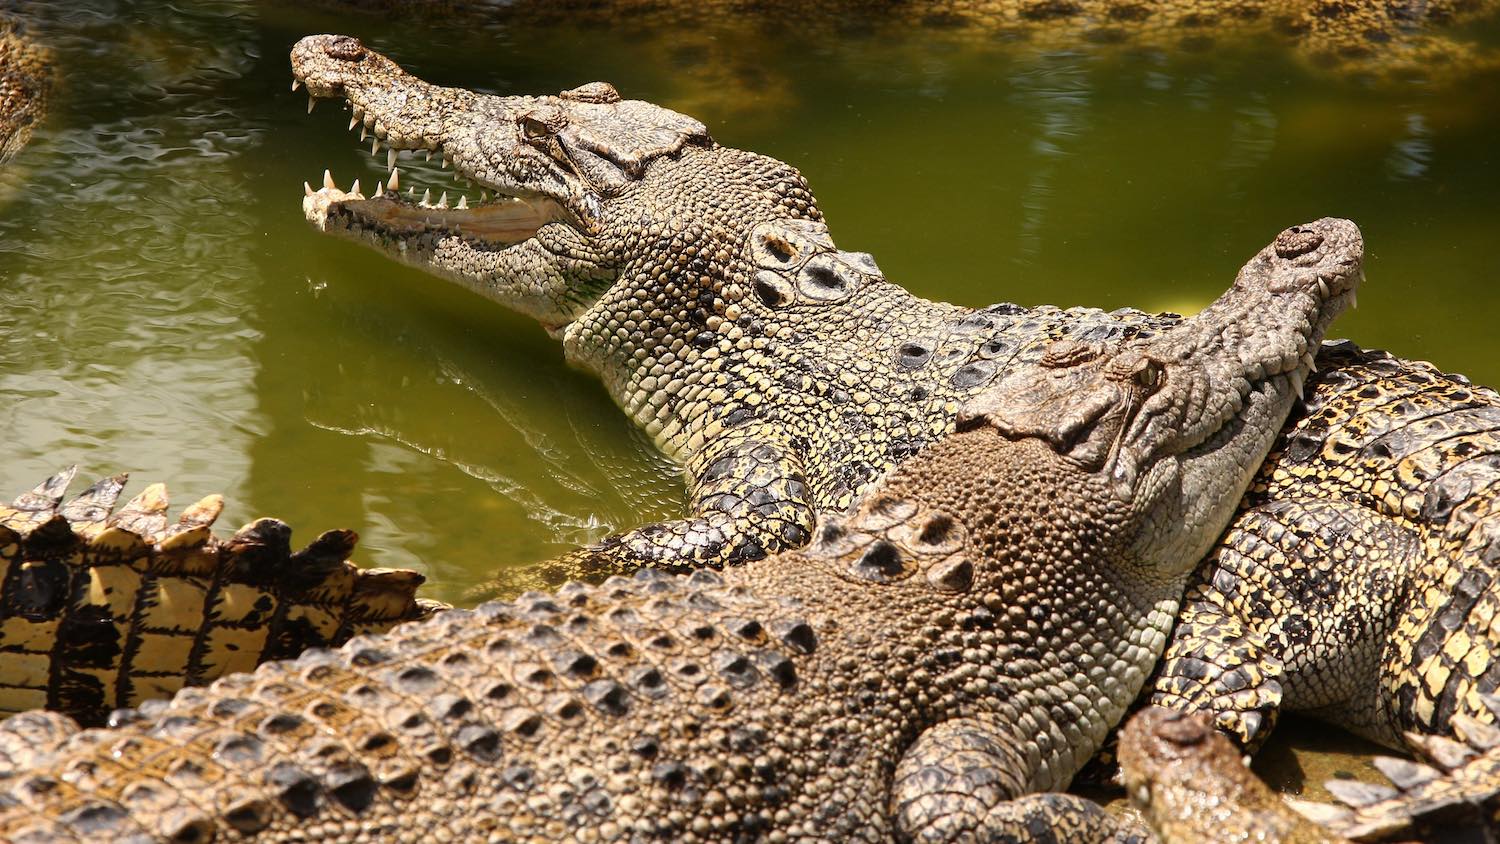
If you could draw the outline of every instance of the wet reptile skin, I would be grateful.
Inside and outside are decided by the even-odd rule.
[[[26,37],[26,32],[6,15],[6,4],[0,2],[0,167],[10,160],[30,139],[33,129],[44,118],[52,80],[51,53]]]
[[[186,508],[176,521],[168,521],[166,487],[155,483],[115,510],[126,476],[104,478],[67,504],[61,502],[75,471],[68,469],[0,509],[0,716],[42,706],[97,725],[113,709],[168,696],[185,685],[203,684],[231,672],[249,670],[263,661],[294,656],[310,647],[338,645],[356,634],[385,631],[398,622],[423,618],[446,605],[413,596],[424,577],[414,571],[360,569],[346,560],[356,541],[352,531],[329,531],[296,553],[289,544],[290,528],[275,519],[260,519],[222,540],[210,530],[223,505],[220,496],[210,496]]]
[[[348,97],[363,122],[397,148],[435,148],[462,174],[504,193],[550,196],[556,223],[493,241],[462,212],[419,208],[391,196],[367,202],[328,186],[308,197],[304,208],[317,225],[373,244],[558,326],[569,358],[599,370],[616,399],[670,451],[685,456],[700,518],[646,527],[586,554],[529,572],[545,582],[653,563],[673,568],[730,563],[798,541],[810,517],[841,510],[878,475],[951,427],[957,406],[1012,367],[1036,360],[1053,340],[1088,344],[1162,330],[1175,316],[1007,305],[975,310],[917,299],[880,276],[868,256],[837,251],[800,175],[780,162],[716,146],[697,122],[641,102],[622,102],[601,83],[556,98],[490,97],[426,85],[352,39],[317,35],[297,45],[292,68],[315,96]],[[1322,350],[1306,403],[1202,572],[1156,687],[1159,704],[1218,712],[1220,725],[1252,741],[1284,700],[1398,746],[1403,729],[1445,732],[1449,711],[1489,720],[1476,695],[1495,689],[1493,565],[1489,544],[1495,394],[1424,365],[1338,343]],[[535,288],[538,266],[553,286]]]
[[[411,835],[518,840],[827,841],[1140,840],[1082,798],[1047,792],[1064,787],[1135,698],[1164,645],[1188,573],[1228,519],[1300,390],[1322,330],[1351,300],[1360,275],[1361,243],[1353,224],[1335,219],[1287,231],[1245,266],[1231,291],[1196,317],[1153,337],[1084,349],[1064,341],[973,405],[962,431],[903,465],[845,521],[826,521],[812,546],[723,572],[674,577],[652,571],[451,613],[219,681],[115,718],[115,728],[73,734],[54,716],[34,716],[0,731],[0,749],[15,765],[0,801],[0,836],[15,843],[141,837],[200,842],[222,833],[258,834],[265,840],[387,840]]]

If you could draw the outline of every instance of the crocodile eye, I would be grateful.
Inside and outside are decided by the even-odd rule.
[[[1132,374],[1133,381],[1139,386],[1148,390],[1153,390],[1159,386],[1163,375],[1163,369],[1160,363],[1149,358],[1145,358],[1138,362]]]
[[[551,129],[546,123],[539,119],[531,116],[524,116],[521,121],[521,126],[524,137],[528,139],[537,139],[545,137],[551,134]]]

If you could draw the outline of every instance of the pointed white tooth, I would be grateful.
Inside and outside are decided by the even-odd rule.
[[[422,206],[428,206],[431,202],[431,196],[430,189],[425,189],[421,202]]]
[[[399,168],[394,167],[391,169],[389,185],[390,190],[394,192],[399,190]]]
[[[304,185],[305,195],[310,197],[315,193],[308,182],[304,180]]]
[[[448,208],[448,196],[446,191],[444,191],[441,196],[437,205],[438,208]]]
[[[449,165],[448,157],[444,154],[442,158],[441,166],[446,169]]]
[[[378,154],[379,148],[379,138],[371,138],[371,155],[373,156]]]
[[[336,183],[331,175],[331,171],[326,168],[323,177],[323,187],[330,189],[336,189]]]
[[[309,91],[307,110],[307,113],[311,114],[313,110],[316,101]]]
[[[1357,290],[1351,290],[1349,293],[1349,307],[1352,309],[1357,308]]]
[[[300,89],[301,84],[300,80],[294,78],[291,83],[291,91],[295,92]]]
[[[406,193],[408,197],[414,197],[414,187],[409,186]]]
[[[352,131],[358,122],[357,118],[355,116],[351,116],[348,125],[347,130]]]
[[[467,197],[465,196],[461,196],[456,207],[459,210],[467,210],[468,206]]]
[[[489,200],[489,195],[487,191],[482,190],[480,196],[481,202],[485,202]]]
[[[353,183],[349,192],[351,194],[361,194],[360,185],[359,179],[355,179]]]
[[[397,151],[394,147],[388,148],[387,159],[388,170],[392,170],[395,168],[397,159]]]
[[[385,187],[383,182],[377,181],[377,189],[374,195],[377,197],[383,196],[385,192]]]
[[[367,133],[365,128],[361,125],[361,130],[360,141],[362,142],[367,139]]]
[[[425,150],[425,161],[430,162],[432,155],[432,150]]]

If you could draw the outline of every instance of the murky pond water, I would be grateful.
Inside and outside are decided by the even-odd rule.
[[[422,567],[436,596],[453,600],[494,566],[524,563],[684,507],[678,472],[623,418],[594,379],[569,370],[542,329],[479,298],[310,229],[300,216],[301,183],[330,167],[342,183],[384,175],[333,105],[306,116],[304,96],[288,93],[287,48],[308,31],[349,31],[432,80],[500,92],[554,92],[595,78],[706,119],[719,141],[779,156],[807,173],[842,248],[872,251],[889,277],[924,295],[974,304],[1003,300],[1193,310],[1226,286],[1240,263],[1285,225],[1326,214],[1350,216],[1364,226],[1371,255],[1360,309],[1337,327],[1359,340],[1500,384],[1493,338],[1500,202],[1500,76],[1482,69],[1453,82],[1374,83],[1324,74],[1273,46],[1200,51],[1016,49],[933,25],[903,33],[823,22],[687,35],[557,16],[539,23],[499,6],[487,18],[339,13],[274,2],[23,2],[64,69],[51,120],[0,183],[0,430],[7,431],[0,490],[16,491],[65,463],[171,481],[180,498],[225,491],[228,524],[275,513],[304,531],[350,526],[363,535],[362,563]],[[1491,21],[1461,33],[1483,52],[1500,48],[1500,29]]]
[[[1500,226],[1500,75],[1481,69],[1451,81],[1381,84],[1320,73],[1275,45],[1202,51],[1018,49],[935,25],[908,32],[807,20],[750,30],[661,30],[558,16],[536,23],[501,5],[487,18],[342,14],[277,3],[45,1],[20,4],[64,68],[52,118],[0,182],[0,491],[18,491],[62,465],[171,481],[181,500],[219,490],[228,495],[227,525],[274,513],[311,535],[337,525],[361,532],[364,564],[419,567],[430,575],[431,594],[454,601],[495,566],[523,564],[684,508],[679,474],[617,410],[596,380],[570,370],[541,328],[467,293],[310,229],[300,217],[301,184],[331,167],[341,183],[382,178],[385,168],[348,135],[335,106],[306,116],[304,96],[288,93],[287,48],[306,32],[348,31],[432,80],[498,92],[553,92],[595,79],[706,119],[718,140],[790,160],[809,176],[841,248],[872,251],[889,277],[926,296],[976,304],[1003,301],[1194,310],[1227,286],[1239,264],[1286,225],[1327,214],[1354,217],[1367,233],[1369,284],[1337,332],[1500,384],[1494,334]],[[1500,49],[1500,28],[1491,20],[1461,33],[1481,55]]]

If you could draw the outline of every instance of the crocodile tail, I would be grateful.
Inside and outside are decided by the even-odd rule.
[[[175,520],[169,518],[166,486],[155,483],[117,509],[127,475],[105,477],[65,504],[63,498],[77,467],[53,475],[0,511],[0,716],[40,707],[62,712],[89,726],[101,723],[111,710],[169,696],[185,685],[202,685],[230,672],[248,670],[265,661],[295,656],[307,648],[336,646],[357,634],[384,631],[397,623],[424,617],[446,605],[414,596],[424,577],[415,571],[360,568],[347,560],[358,538],[352,531],[329,531],[298,552],[291,549],[291,528],[276,519],[258,519],[224,540],[211,530],[224,505],[221,496],[211,495],[187,507]]]
[[[1356,841],[1403,840],[1449,840],[1450,833],[1468,835],[1461,840],[1491,840],[1500,830],[1500,738],[1500,729],[1460,713],[1452,718],[1453,735],[1449,737],[1411,732],[1403,738],[1417,756],[1417,761],[1391,757],[1377,757],[1373,763],[1391,782],[1387,785],[1338,780],[1325,785],[1341,806],[1291,800],[1299,811],[1341,835]],[[1500,717],[1500,697],[1485,694],[1481,699],[1486,708]],[[1472,837],[1480,829],[1486,836]]]

